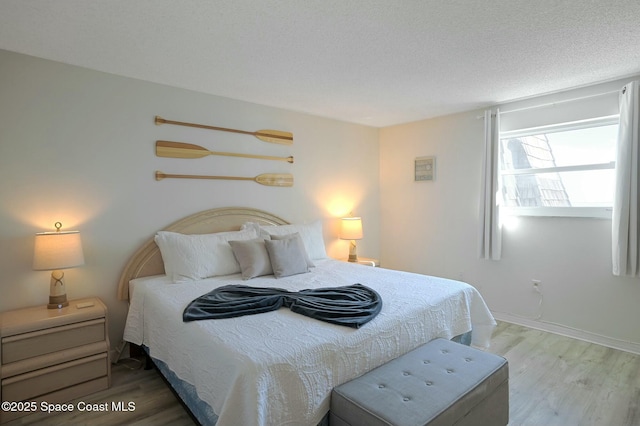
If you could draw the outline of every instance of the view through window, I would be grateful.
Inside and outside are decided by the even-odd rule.
[[[618,116],[600,118],[501,133],[500,150],[500,172],[502,187],[503,205],[515,213],[538,215],[581,216],[606,217],[613,203],[613,196],[615,185],[615,163]]]

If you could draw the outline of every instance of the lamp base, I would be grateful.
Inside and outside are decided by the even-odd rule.
[[[57,309],[65,307],[69,305],[67,298],[65,286],[63,278],[64,278],[64,273],[60,270],[54,270],[51,275],[50,286],[50,290],[49,303],[47,306],[48,309]]]
[[[59,309],[65,307],[69,305],[66,294],[62,295],[56,296],[49,296],[49,302],[47,306],[48,309]]]
[[[350,243],[349,253],[348,260],[350,262],[358,262],[357,252],[357,248],[356,244],[354,240],[351,240]]]

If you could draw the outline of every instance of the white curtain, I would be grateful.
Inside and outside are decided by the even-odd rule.
[[[499,260],[501,256],[502,240],[500,218],[500,188],[498,176],[499,160],[499,136],[500,122],[499,111],[486,110],[484,116],[484,149],[480,206],[480,227],[479,231],[480,257],[484,259]]]
[[[639,148],[640,114],[639,89],[640,79],[629,83],[622,89],[619,96],[620,108],[620,119],[617,148],[616,171],[616,184],[612,218],[612,248],[613,274],[619,276],[639,276],[639,254],[640,250],[639,227],[639,200],[638,193],[640,176],[639,171]]]

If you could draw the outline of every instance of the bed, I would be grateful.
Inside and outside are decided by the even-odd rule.
[[[118,286],[118,298],[130,301],[124,337],[127,342],[142,345],[200,423],[219,425],[314,425],[327,423],[330,395],[333,387],[348,381],[437,337],[450,339],[471,332],[472,345],[487,348],[495,322],[480,294],[470,285],[457,281],[337,261],[326,256],[320,223],[297,225],[264,211],[244,208],[223,208],[208,210],[185,218],[160,231],[137,251],[126,265]],[[182,322],[183,311],[190,302],[209,291],[228,285],[247,285],[256,288],[277,288],[295,292],[305,289],[354,285],[358,283],[374,290],[382,298],[382,309],[374,319],[358,328],[332,324],[297,314],[284,307],[267,313],[223,319]],[[305,249],[309,272],[275,275],[247,271],[247,260],[233,251],[239,270],[219,269],[224,274],[214,274],[204,265],[215,255],[194,263],[191,258],[199,254],[186,256],[187,271],[181,271],[171,259],[164,236],[197,240],[201,238],[223,238],[212,252],[221,258],[230,254],[228,247],[220,242],[246,238],[246,247],[263,240],[268,233],[267,239],[286,240],[293,234]],[[214,269],[230,263],[228,259],[217,264]],[[199,243],[185,251],[198,249]]]

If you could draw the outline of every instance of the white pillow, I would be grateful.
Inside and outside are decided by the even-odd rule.
[[[172,232],[160,231],[155,235],[155,241],[161,252],[165,268],[166,275],[171,278],[173,282],[202,279],[215,276],[232,274],[240,272],[240,267],[228,242],[230,240],[247,240],[254,239],[258,236],[255,229],[244,229],[246,230],[205,234],[199,234],[189,235]]]
[[[272,235],[284,235],[288,234],[299,233],[301,237],[308,255],[311,260],[323,259],[327,258],[327,255],[324,242],[322,224],[320,219],[308,224],[293,224],[273,226],[274,225],[259,225],[258,223],[248,222],[243,225],[242,229],[254,229],[258,232],[262,238],[268,238]]]

